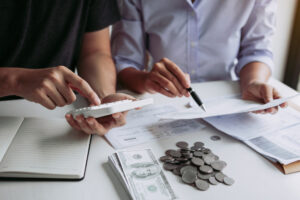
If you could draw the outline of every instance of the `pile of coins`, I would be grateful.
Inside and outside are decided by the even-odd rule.
[[[219,157],[213,153],[210,149],[204,147],[204,142],[195,142],[193,147],[189,147],[187,142],[182,141],[176,143],[176,146],[180,148],[177,150],[168,150],[165,152],[165,156],[160,157],[160,161],[164,163],[163,166],[164,170],[172,171],[175,175],[180,176],[184,184],[185,183],[194,186],[199,190],[204,191],[208,189],[210,184],[213,185],[217,185],[218,183],[222,183],[226,185],[231,185],[235,182],[233,179],[225,175],[222,171],[227,165],[226,162],[219,160]]]

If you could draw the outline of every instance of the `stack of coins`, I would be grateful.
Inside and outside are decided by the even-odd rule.
[[[164,156],[160,157],[160,161],[164,163],[162,167],[166,170],[171,171],[176,175],[181,177],[183,183],[185,183],[195,187],[200,190],[204,191],[208,189],[210,185],[217,185],[218,183],[222,183],[226,185],[231,185],[235,182],[233,179],[225,175],[222,171],[227,165],[227,163],[218,159],[220,158],[209,149],[204,147],[204,142],[195,142],[193,146],[189,147],[189,143],[182,141],[176,143],[176,145],[179,149],[175,150],[171,149],[166,151]]]

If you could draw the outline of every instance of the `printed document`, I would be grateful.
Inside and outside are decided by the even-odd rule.
[[[229,135],[242,141],[258,152],[260,153],[273,162],[277,161],[283,164],[288,164],[295,161],[300,160],[300,112],[297,111],[291,108],[281,109],[276,115],[266,114],[262,114],[245,113],[205,118],[204,120],[219,130]]]
[[[244,113],[249,112],[266,109],[272,107],[279,105],[287,101],[300,95],[298,92],[297,94],[279,99],[274,100],[269,103],[265,104],[258,103],[253,101],[249,101],[243,100],[239,97],[235,96],[231,97],[221,97],[217,99],[207,101],[203,101],[206,108],[206,112],[204,111],[198,106],[187,109],[181,110],[177,112],[170,113],[159,115],[161,119],[193,119],[210,117],[227,115],[239,113]]]
[[[154,106],[146,107],[137,111],[134,110],[128,113],[127,117],[127,121],[131,121],[124,126],[119,128],[115,128],[109,131],[105,136],[114,148],[119,149],[148,142],[160,138],[175,135],[187,133],[191,133],[193,131],[197,131],[205,127],[205,126],[196,120],[178,120],[174,121],[166,120],[161,120],[156,116],[164,113],[175,112],[176,108],[172,106],[168,105],[152,105]]]

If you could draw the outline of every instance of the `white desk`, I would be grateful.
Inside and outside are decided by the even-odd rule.
[[[216,186],[211,186],[209,190],[204,192],[199,191],[187,185],[179,183],[178,178],[169,172],[165,172],[168,179],[178,196],[182,199],[194,200],[201,199],[218,200],[222,199],[227,200],[280,200],[284,199],[291,200],[300,200],[300,173],[288,175],[284,175],[279,171],[267,160],[240,142],[229,137],[219,132],[212,128],[208,127],[194,133],[166,138],[139,146],[152,148],[157,158],[162,155],[166,149],[175,148],[175,143],[180,140],[185,140],[191,144],[198,140],[205,142],[206,146],[212,149],[222,159],[228,163],[224,172],[235,179],[235,184],[231,187],[220,184]],[[95,136],[92,141],[87,168],[85,179],[81,181],[77,182],[47,181],[0,181],[0,200],[41,200],[45,199],[54,200],[76,200],[103,199],[107,200],[124,199],[128,199],[126,194],[121,185],[115,177],[107,164],[107,157],[115,151],[103,138]],[[277,81],[271,81],[280,91],[283,95],[295,92]],[[155,94],[156,102],[170,102],[171,100]],[[213,135],[217,135],[221,136],[221,141],[212,141],[208,138]],[[186,99],[175,99],[174,102],[183,103]],[[300,98],[294,100],[300,107]],[[203,85],[199,84],[194,87],[200,87]]]

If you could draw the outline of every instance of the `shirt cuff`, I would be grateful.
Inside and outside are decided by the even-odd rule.
[[[264,56],[250,55],[252,56],[247,56],[240,58],[235,68],[235,72],[238,77],[239,77],[240,72],[243,68],[244,67],[248,64],[252,62],[260,62],[266,64],[269,68],[272,75],[274,68],[274,62],[272,57],[268,56]]]

